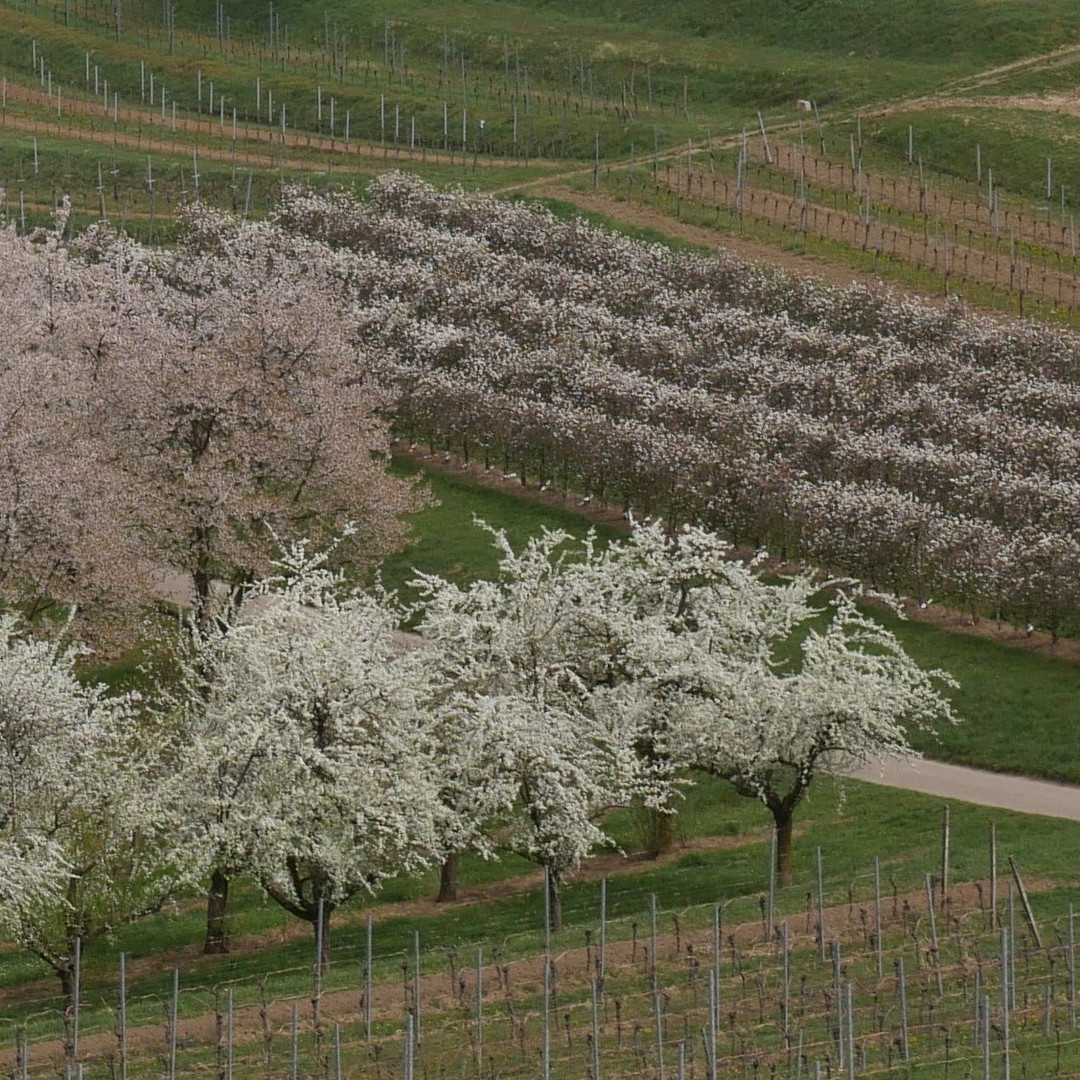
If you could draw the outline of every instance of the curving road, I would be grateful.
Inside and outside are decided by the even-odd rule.
[[[858,780],[986,806],[1027,813],[1080,821],[1080,787],[982,770],[924,759],[915,760],[889,759],[884,764],[865,767],[851,774]]]

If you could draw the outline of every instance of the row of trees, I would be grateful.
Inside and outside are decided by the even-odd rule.
[[[779,582],[738,561],[715,535],[691,527],[670,538],[655,524],[608,548],[549,532],[514,552],[502,534],[492,533],[502,557],[497,578],[462,587],[432,575],[418,578],[419,604],[407,612],[391,596],[358,592],[302,543],[293,544],[239,604],[202,626],[193,617],[176,650],[177,677],[161,697],[140,701],[75,679],[75,651],[33,639],[10,617],[0,633],[2,840],[15,862],[0,894],[0,925],[57,972],[70,1002],[77,945],[157,908],[178,889],[211,880],[211,933],[221,935],[229,879],[247,873],[283,908],[316,926],[328,959],[330,914],[355,895],[377,891],[383,880],[465,852],[514,851],[548,869],[554,925],[560,921],[559,884],[592,850],[613,843],[603,827],[607,809],[635,804],[675,813],[679,790],[699,769],[725,778],[768,807],[777,826],[780,878],[789,874],[792,815],[815,775],[907,749],[906,728],[952,719],[942,673],[919,670],[889,633],[860,613],[848,593],[801,575]],[[419,638],[406,647],[396,629],[407,614],[417,621]]]
[[[818,289],[723,258],[707,259],[638,244],[531,209],[461,193],[440,193],[414,179],[393,175],[374,184],[370,202],[289,190],[274,221],[253,224],[194,206],[176,250],[154,252],[98,226],[66,249],[54,233],[0,233],[7,361],[0,368],[4,469],[0,474],[0,589],[35,617],[51,605],[75,602],[83,613],[111,609],[119,628],[154,591],[153,575],[164,565],[190,574],[201,619],[210,613],[214,579],[235,587],[264,569],[268,539],[358,527],[339,556],[368,564],[402,541],[401,514],[418,496],[385,473],[388,415],[405,433],[538,479],[678,521],[700,521],[734,539],[837,568],[923,600],[938,594],[1059,632],[1080,599],[1076,339],[1060,331],[1009,325],[860,289]]]
[[[399,390],[397,420],[401,433],[540,481],[678,521],[700,521],[741,542],[832,566],[924,601],[942,593],[978,612],[990,610],[1058,633],[1080,601],[1080,516],[1077,339],[1063,331],[1010,324],[861,289],[815,289],[781,275],[769,277],[733,260],[675,254],[481,196],[439,192],[411,178],[393,175],[375,184],[371,204],[298,192],[287,194],[278,218],[279,227],[318,236],[363,260],[364,275],[345,283],[355,301],[356,334],[379,356],[379,374]]]

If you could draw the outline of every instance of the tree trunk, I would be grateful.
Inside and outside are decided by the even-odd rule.
[[[776,829],[777,840],[776,847],[776,863],[777,885],[783,889],[792,885],[792,842],[794,809],[779,802],[770,807]]]
[[[74,1074],[75,1048],[75,1029],[74,1025],[75,1011],[75,979],[74,960],[67,962],[61,967],[55,969],[60,981],[62,994],[64,1002],[64,1059],[67,1066],[67,1070]]]
[[[321,940],[320,941],[319,910],[317,905],[313,906],[308,920],[311,924],[316,937],[317,946],[321,945],[319,956],[321,967],[324,973],[329,970],[331,957],[330,919],[334,908],[331,904],[323,902],[322,913]]]
[[[226,923],[226,909],[230,879],[223,869],[217,868],[212,871],[208,893],[206,933],[203,950],[204,954],[226,954],[229,950],[228,935]]]
[[[650,858],[656,858],[660,855],[671,850],[675,839],[675,816],[649,807],[646,811],[647,817],[647,853]]]
[[[446,857],[441,867],[439,892],[435,901],[439,903],[455,901],[459,898],[458,883],[458,876],[460,856],[458,852],[452,852]]]
[[[549,867],[548,878],[549,929],[553,932],[560,932],[562,928],[561,874],[555,867]]]

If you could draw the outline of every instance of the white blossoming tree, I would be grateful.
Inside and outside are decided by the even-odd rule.
[[[637,553],[641,576],[635,582],[627,572],[620,577],[640,600],[637,610],[628,609],[621,636],[627,641],[627,670],[636,670],[640,694],[650,696],[654,746],[670,760],[729,780],[741,793],[761,800],[772,814],[777,831],[777,866],[782,882],[790,881],[793,813],[817,774],[840,775],[858,765],[896,754],[913,755],[906,736],[910,727],[928,728],[956,718],[940,689],[953,683],[945,672],[923,670],[907,655],[894,635],[860,610],[844,590],[831,585],[832,600],[816,602],[823,586],[807,573],[779,580],[765,580],[758,566],[739,563],[726,543],[704,530],[689,527],[668,539],[655,528],[638,532],[625,553]]]
[[[602,809],[643,795],[645,804],[667,812],[679,769],[697,768],[728,780],[742,793],[761,800],[773,816],[778,836],[777,867],[784,881],[790,876],[793,815],[815,776],[899,753],[911,754],[906,731],[956,719],[941,690],[950,677],[918,668],[892,634],[860,611],[848,595],[831,584],[832,600],[821,599],[823,586],[810,574],[766,579],[758,562],[739,562],[728,544],[706,529],[687,527],[672,536],[655,524],[637,528],[629,540],[600,549],[591,538],[578,545],[561,533],[547,534],[515,555],[503,535],[495,535],[503,554],[499,579],[462,590],[430,577],[420,581],[429,594],[420,632],[443,648],[445,672],[486,716],[498,714],[507,746],[501,761],[518,779],[518,817],[511,833],[515,849],[551,868],[555,881],[604,836],[596,822]]]
[[[402,649],[395,639],[395,611],[382,599],[344,590],[340,578],[324,567],[325,554],[310,556],[300,544],[291,546],[277,564],[278,573],[258,583],[239,611],[218,623],[209,635],[195,635],[196,650],[187,667],[184,690],[191,741],[187,770],[198,843],[224,889],[232,872],[249,871],[276,902],[314,927],[322,942],[324,962],[329,958],[329,920],[335,908],[361,892],[374,892],[387,877],[422,867],[440,855],[440,833],[446,811],[438,799],[439,777],[427,730],[428,669],[416,653]]]
[[[605,687],[590,683],[577,671],[582,620],[591,618],[589,607],[600,594],[589,582],[602,558],[591,540],[579,546],[565,532],[546,532],[515,553],[504,533],[492,531],[501,556],[498,579],[461,587],[432,575],[416,580],[423,598],[419,631],[426,643],[425,653],[453,689],[448,703],[465,719],[462,730],[483,730],[493,785],[486,812],[497,808],[500,793],[512,806],[509,813],[487,820],[488,838],[544,867],[548,873],[551,925],[561,926],[560,882],[596,847],[613,843],[600,824],[605,811],[641,798],[656,806],[666,803],[669,785],[649,769],[634,749],[639,733],[637,712]]]
[[[176,823],[165,776],[172,763],[170,739],[136,714],[133,699],[107,696],[104,687],[84,684],[75,677],[76,648],[25,636],[14,616],[0,616],[0,864],[5,870],[0,895],[0,925],[16,943],[41,959],[59,977],[69,1017],[74,1003],[76,948],[161,907],[184,877],[184,862],[173,841]]]

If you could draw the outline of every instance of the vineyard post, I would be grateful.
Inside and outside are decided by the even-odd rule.
[[[981,1036],[981,1006],[982,1000],[981,969],[976,967],[973,998],[974,1002],[973,1031],[973,1044],[977,1049],[980,1044]]]
[[[543,1024],[541,1053],[542,1059],[542,1080],[550,1080],[550,1026],[551,954],[551,920],[550,867],[544,866],[544,952],[543,975]]]
[[[649,972],[651,988],[655,991],[657,987],[657,952],[658,942],[657,919],[657,899],[655,893],[650,893],[650,947]]]
[[[291,1023],[290,1080],[299,1080],[299,1021],[298,1006],[295,1002],[292,1006]]]
[[[1052,992],[1052,986],[1048,982],[1045,989],[1043,1035],[1048,1040],[1051,1034],[1052,1014],[1053,1009]]]
[[[29,1056],[29,1051],[25,1025],[19,1025],[16,1029],[16,1067],[19,1080],[27,1080],[28,1076]]]
[[[227,1016],[226,1039],[226,1067],[225,1080],[232,1080],[233,1074],[234,1048],[234,1000],[233,987],[227,989]]]
[[[950,831],[950,809],[947,804],[943,810],[941,872],[941,904],[943,911],[947,900],[949,865]],[[946,275],[949,271],[947,254],[948,250],[946,233]]]
[[[335,1022],[334,1029],[334,1060],[335,1064],[334,1073],[335,1080],[342,1080],[341,1053],[341,1028],[339,1022]],[[231,1075],[226,1080],[231,1080]]]
[[[1010,882],[1008,893],[1008,957],[1009,963],[1007,985],[1008,983],[1010,1005],[1015,1008],[1016,997],[1015,990],[1015,944],[1016,940],[1015,923],[1015,903],[1013,887]]]
[[[322,990],[323,952],[323,933],[324,899],[320,898],[318,904],[316,935],[316,950],[314,972],[314,982],[312,1003],[313,1007],[313,1023],[318,1029]]]
[[[721,916],[720,905],[717,901],[714,905],[713,918],[713,933],[712,937],[713,951],[713,976],[715,987],[715,999],[712,1020],[714,1033],[719,1024],[721,961]]]
[[[606,955],[606,918],[607,896],[607,877],[601,879],[600,888],[600,916],[599,939],[598,970],[599,977],[602,981],[605,975]]]
[[[541,1074],[542,1080],[550,1080],[550,971],[549,954],[545,951],[545,961],[543,967],[543,994],[541,1060],[542,1069]]]
[[[1042,949],[1043,945],[1026,890],[1015,860],[1013,856],[1009,854],[1008,859],[1015,883],[1020,896],[1026,921],[1031,932],[1037,948]]]
[[[983,1080],[990,1080],[991,1075],[990,1062],[990,1002],[988,994],[981,997],[982,1013],[982,1046],[983,1068]]]
[[[997,858],[996,835],[996,825],[994,821],[989,822],[989,859],[990,881],[990,906],[992,926],[997,927]]]
[[[664,1060],[663,1019],[660,992],[656,987],[654,979],[653,995],[654,1017],[656,1028],[656,1035],[658,1070],[658,1080],[664,1080],[665,1073]]]
[[[774,825],[770,834],[769,861],[768,890],[766,921],[766,941],[771,943],[773,935],[774,905],[775,901],[777,841],[777,830]]]
[[[847,1041],[846,1049],[847,1057],[848,1080],[855,1080],[854,1025],[854,1014],[852,996],[852,985],[849,980],[846,985]]]
[[[818,925],[820,948],[820,958],[823,962],[826,958],[826,947],[825,943],[826,937],[822,858],[821,848],[819,844],[816,848],[816,863],[818,894]]]
[[[71,1034],[71,1061],[76,1062],[78,1055],[79,1025],[81,982],[81,938],[76,937],[74,945],[73,996],[72,1003]]]
[[[477,1073],[482,1076],[483,1064],[483,985],[482,972],[483,950],[481,946],[477,948],[476,967],[476,1053]],[[413,1025],[410,1017],[410,1029]],[[410,1045],[412,1041],[410,1030]]]
[[[678,1045],[677,1076],[678,1080],[686,1080],[685,1045],[685,1041],[680,1041]]]
[[[874,857],[875,907],[875,946],[878,978],[882,978],[883,972],[882,916],[880,870],[880,857]]]
[[[1073,907],[1070,903],[1068,917],[1068,934],[1069,946],[1067,970],[1069,977],[1069,985],[1068,989],[1070,1010],[1069,1019],[1070,1030],[1076,1030],[1076,983],[1075,924]]]
[[[414,931],[413,981],[414,979],[413,994],[414,1040],[418,1046],[421,1040],[421,969],[420,946],[420,931]]]
[[[835,1031],[838,1061],[838,1067],[843,1070],[845,1059],[844,1010],[841,957],[840,944],[839,940],[833,940],[832,948],[834,991],[836,1006],[836,1027]]]
[[[790,964],[789,931],[786,920],[781,927],[782,949],[782,1032],[785,1049],[790,1046],[790,1029],[789,1025],[790,1003]]]
[[[909,1048],[906,989],[903,956],[895,958],[895,966],[900,1008],[901,1032],[901,1056],[906,1063],[909,1059]]]
[[[1009,972],[1010,964],[1010,948],[1009,931],[1007,927],[1003,927],[1000,935],[1001,949],[1002,997],[1002,1019],[1001,1034],[1003,1061],[1003,1080],[1010,1080],[1009,1038],[1010,984]]]
[[[176,1080],[177,1040],[179,981],[179,969],[174,967],[171,1004],[169,1020],[168,1071],[168,1080]]]
[[[126,955],[121,952],[119,960],[118,1015],[117,1028],[119,1075],[119,1080],[126,1080],[127,1066],[126,999],[127,995],[126,974]]]
[[[591,983],[591,1020],[592,1042],[592,1073],[591,1080],[600,1080],[600,1054],[598,996],[599,998],[598,981],[595,977]]]
[[[977,186],[981,187],[982,172],[981,153],[981,144],[976,144],[976,172]]]
[[[373,917],[369,911],[366,921],[366,952],[364,972],[364,1016],[366,1041],[370,1044],[372,1031],[372,957],[373,935]]]
[[[932,946],[935,959],[935,967],[939,947],[934,909],[933,894],[933,882],[932,875],[928,873],[925,876],[925,886],[928,909],[928,914],[930,925]]]
[[[707,1080],[718,1080],[717,1067],[717,1017],[719,1005],[719,996],[716,969],[709,971],[709,1012],[707,1058]]]
[[[908,127],[908,149],[907,158],[909,166],[913,164],[913,125],[909,124]]]

